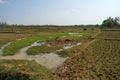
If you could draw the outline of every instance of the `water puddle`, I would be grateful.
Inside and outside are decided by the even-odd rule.
[[[84,36],[80,33],[75,33],[69,32],[68,34],[72,35],[73,36],[79,36],[77,37]]]
[[[35,42],[29,46],[23,48],[18,52],[16,53],[19,54],[26,54],[26,51],[30,48],[36,46],[40,46],[46,43],[44,42],[41,43]]]
[[[26,47],[19,50],[15,55],[5,56],[0,56],[0,59],[17,59],[15,60],[20,59],[27,59],[25,58],[29,55],[26,54],[27,49],[34,46],[40,46],[44,44],[45,44],[45,42],[41,43],[35,42],[29,46]],[[2,50],[7,46],[10,44],[11,43],[8,44],[4,46],[3,46]]]
[[[24,48],[23,48],[14,55],[10,56],[0,56],[0,59],[5,59],[9,60],[13,59],[18,60],[24,60],[22,59],[29,60],[34,60],[38,63],[44,66],[49,69],[54,69],[65,62],[67,59],[68,58],[63,58],[58,55],[59,54],[51,53],[45,53],[47,54],[43,53],[45,54],[33,55],[35,56],[30,55],[30,56],[26,54],[27,49],[34,46],[40,46],[46,43],[44,42],[41,43],[35,42],[29,46],[28,46]],[[68,44],[70,45],[65,46],[61,49],[55,51],[55,52],[58,51],[62,51],[62,50],[71,48],[77,46],[81,45],[81,43],[78,43],[74,45]],[[1,48],[1,53],[3,49],[11,43],[9,43],[5,45]]]
[[[17,41],[19,41],[25,39],[27,38],[19,38],[17,39],[15,40]]]
[[[3,49],[12,43],[13,42],[8,42],[7,44],[3,45],[0,49],[0,57],[3,53]]]
[[[73,47],[75,46],[70,44],[68,45],[63,47],[63,49],[68,49]]]
[[[81,34],[79,33],[74,33],[70,32],[68,34],[74,35],[77,34]]]
[[[81,45],[81,43],[78,43],[74,45],[68,44],[68,45],[63,47],[63,48],[55,51],[59,52],[63,50],[68,49]]]
[[[75,35],[73,36],[78,36],[79,37],[84,35]]]
[[[54,53],[48,53],[50,54],[45,53],[47,54],[43,53],[45,54],[41,54],[33,56],[28,56],[27,59],[32,60],[34,60],[38,63],[48,68],[49,69],[53,69],[65,62],[65,60],[68,58],[63,58],[58,55]]]

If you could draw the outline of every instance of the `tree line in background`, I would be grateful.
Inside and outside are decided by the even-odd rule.
[[[64,27],[94,27],[107,28],[112,28],[119,27],[120,29],[120,17],[116,17],[114,18],[108,17],[107,19],[103,20],[103,21],[101,25],[98,24],[94,25],[71,25],[61,26]],[[15,26],[20,27],[59,27],[59,25],[16,25],[18,24],[9,25],[8,23],[4,22],[0,22],[0,27],[14,26],[17,27]]]

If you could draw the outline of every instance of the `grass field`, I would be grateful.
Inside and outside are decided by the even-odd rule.
[[[46,45],[41,45],[43,46],[38,46],[32,47],[27,50],[27,54],[30,55],[32,55],[41,54],[54,52],[59,49],[63,47],[57,46],[52,46],[50,47]]]
[[[31,45],[33,42],[38,41],[44,41],[53,40],[57,38],[58,37],[63,37],[71,39],[75,39],[77,40],[82,39],[87,37],[91,37],[93,35],[91,31],[87,30],[89,31],[82,31],[81,27],[78,31],[77,31],[78,27],[77,29],[69,28],[71,29],[67,28],[67,30],[65,27],[66,32],[64,32],[63,28],[59,28],[61,29],[59,31],[55,30],[58,28],[41,28],[37,30],[36,28],[34,29],[28,28],[28,31],[27,29],[25,33],[25,30],[20,30],[21,32],[21,35],[23,35],[25,36],[26,35],[25,39],[20,38],[22,40],[16,40],[16,39],[20,39],[16,37],[17,38],[10,37],[10,35],[14,36],[14,35],[19,36],[20,36],[20,34],[13,33],[10,34],[10,32],[8,37],[7,35],[7,38],[5,37],[4,36],[9,32],[13,31],[15,32],[15,30],[19,30],[19,29],[20,28],[13,30],[11,28],[11,31],[8,27],[7,31],[9,31],[6,33],[3,34],[5,35],[2,35],[3,37],[3,40],[0,40],[3,41],[5,39],[8,39],[9,41],[13,40],[12,39],[16,41],[13,42],[3,50],[3,54],[4,52],[3,56],[12,55],[16,54],[21,48]],[[77,33],[74,31],[81,32],[77,34],[83,35],[81,36],[77,36],[69,34],[69,31],[73,32],[74,34],[74,32]],[[33,51],[37,50],[35,48],[34,48],[33,47],[32,51]],[[44,31],[40,32],[38,31],[40,30],[46,30],[43,32]],[[27,35],[29,34],[32,34],[31,36]],[[27,32],[30,31],[29,33]],[[10,38],[9,40],[8,38]],[[33,50],[33,49],[35,49],[35,50]],[[5,30],[6,32],[6,29]],[[33,34],[32,33],[33,31]]]
[[[4,49],[3,51],[4,55],[3,53],[4,56],[9,55],[14,55],[15,54],[22,48],[30,45],[34,42],[39,40],[42,41],[51,40],[52,38],[47,37],[43,36],[45,37],[34,37],[25,39],[18,41],[13,42],[13,43],[5,48]]]
[[[7,43],[7,41],[3,41],[1,42],[0,43],[0,47],[4,46],[3,45]]]
[[[1,63],[0,68],[0,80],[53,80],[53,76],[52,76],[51,72],[42,66],[38,64],[34,61],[20,60],[0,60],[0,65]]]
[[[3,79],[6,79],[18,77],[18,78],[22,77],[23,80],[26,80],[27,77],[30,80],[120,80],[120,52],[120,29],[102,29],[100,30],[96,28],[93,32],[89,27],[86,32],[85,30],[84,32],[84,28],[75,27],[77,28],[69,27],[37,27],[35,28],[31,27],[27,27],[17,28],[13,27],[9,28],[5,28],[0,29],[0,47],[8,42],[12,42],[9,46],[5,47],[3,51],[4,52],[4,56],[16,54],[20,49],[28,46],[37,41],[40,42],[45,42],[45,44],[40,46],[34,46],[28,49],[27,52],[28,55],[36,55],[40,53],[46,53],[53,52],[62,48],[67,45],[71,44],[74,45],[78,43],[82,43],[81,45],[73,47],[73,48],[66,49],[56,53],[62,57],[69,57],[61,66],[57,67],[53,73],[52,73],[44,67],[38,64],[34,61],[18,60],[0,60],[0,76],[5,76],[7,77]],[[4,78],[0,77],[0,80]],[[11,75],[12,77],[8,76]],[[20,74],[19,75],[19,76],[16,75]]]

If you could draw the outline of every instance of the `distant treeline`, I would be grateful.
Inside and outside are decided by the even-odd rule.
[[[97,24],[95,25],[20,25],[14,24],[16,25],[3,24],[1,25],[0,23],[0,27],[99,27],[102,26]]]
[[[84,24],[80,25],[25,25],[11,24],[11,25],[5,22],[0,22],[0,27],[92,27],[105,28],[120,28],[120,17],[116,17],[114,18],[108,17],[107,19],[103,20],[102,24],[88,25],[82,25]]]

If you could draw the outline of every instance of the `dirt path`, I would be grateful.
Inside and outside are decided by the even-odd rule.
[[[83,51],[91,44],[97,40],[98,39],[95,39],[91,41],[86,43],[82,48],[82,52]]]

